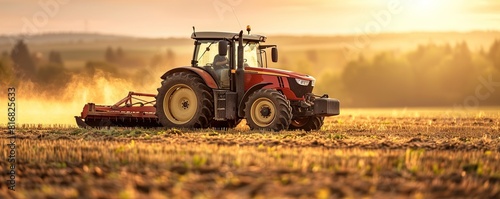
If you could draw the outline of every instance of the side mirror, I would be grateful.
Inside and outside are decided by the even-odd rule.
[[[271,49],[272,62],[278,62],[278,49],[275,47]]]
[[[222,41],[219,41],[218,46],[218,54],[222,56],[226,56],[227,55],[229,42],[224,40],[220,40]]]

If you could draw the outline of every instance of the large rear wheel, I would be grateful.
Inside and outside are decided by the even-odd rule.
[[[160,122],[164,127],[183,128],[208,128],[213,118],[213,96],[212,91],[204,82],[201,78],[194,74],[185,72],[178,72],[170,75],[162,82],[162,86],[158,90],[158,94],[156,97],[156,114]]]
[[[313,131],[320,130],[323,124],[324,118],[325,117],[312,116],[311,117],[307,117],[298,119],[293,119],[291,122],[289,129],[292,130],[298,130]]]
[[[251,95],[245,105],[245,116],[250,129],[263,130],[271,130],[276,131],[287,130],[290,124],[292,113],[291,115],[292,110],[289,102],[284,95],[275,90],[262,89],[257,91]]]

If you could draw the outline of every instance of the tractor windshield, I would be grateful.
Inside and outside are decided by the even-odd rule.
[[[255,42],[248,42],[244,44],[244,63],[245,67],[261,67],[260,52],[258,46],[259,44]],[[237,59],[237,52],[236,54],[236,61]]]

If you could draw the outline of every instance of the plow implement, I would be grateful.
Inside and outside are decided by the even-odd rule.
[[[89,103],[84,106],[81,116],[75,116],[77,125],[81,128],[87,128],[92,127],[96,128],[113,126],[126,127],[159,127],[161,126],[156,115],[155,114],[156,110],[154,106],[156,95],[143,93],[130,92],[127,96],[113,105],[97,105],[93,103]]]

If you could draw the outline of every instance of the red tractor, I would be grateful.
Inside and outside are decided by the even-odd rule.
[[[311,93],[315,84],[315,78],[294,72],[276,69],[267,68],[267,49],[271,48],[271,58],[273,62],[278,62],[278,54],[276,45],[263,45],[267,37],[259,35],[244,34],[242,30],[239,34],[222,32],[195,32],[191,35],[194,40],[194,50],[191,66],[174,68],[161,76],[162,82],[157,95],[151,94],[131,93],[124,99],[112,106],[101,106],[90,103],[85,106],[81,116],[76,118],[80,127],[115,126],[133,126],[148,127],[161,126],[169,128],[234,128],[242,119],[246,119],[248,126],[252,129],[277,131],[291,129],[302,129],[308,131],[320,129],[323,124],[324,117],[339,115],[339,100],[328,98],[328,95],[318,96]],[[134,98],[134,94],[144,97],[155,97],[155,100],[146,100]],[[137,103],[133,103],[132,99],[141,100]]]

